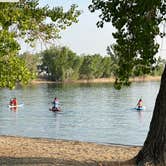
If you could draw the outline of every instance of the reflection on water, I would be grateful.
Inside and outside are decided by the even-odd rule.
[[[152,114],[156,96],[159,88],[159,82],[146,82],[142,83],[134,83],[129,87],[116,91],[111,84],[45,84],[32,86],[23,88],[19,88],[13,91],[6,89],[0,90],[0,135],[16,135],[34,137],[43,137],[61,139],[76,140],[103,143],[129,144],[142,145],[147,133]],[[20,103],[24,102],[24,107],[17,108],[16,110],[10,110],[7,106],[10,98],[16,96]],[[53,112],[49,111],[50,103],[55,97],[60,98],[60,105],[63,111],[61,112]],[[146,107],[146,111],[137,111],[133,109],[141,96]]]

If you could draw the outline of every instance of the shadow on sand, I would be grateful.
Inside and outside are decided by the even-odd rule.
[[[11,166],[38,166],[36,165],[43,166],[135,166],[135,164],[134,160],[126,161],[119,161],[111,162],[113,161],[107,162],[103,162],[87,161],[88,162],[84,161],[69,160],[59,159],[43,157],[38,157],[40,158],[34,157],[24,157],[20,158],[8,157],[0,157],[0,165]]]

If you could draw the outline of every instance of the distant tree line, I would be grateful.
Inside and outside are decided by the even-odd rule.
[[[21,55],[21,58],[25,60],[27,66],[31,72],[36,73],[37,78],[38,77],[42,77],[48,80],[55,81],[69,81],[81,79],[86,79],[107,78],[114,77],[118,70],[119,69],[118,62],[119,59],[114,50],[114,46],[111,46],[107,47],[107,56],[101,56],[100,54],[86,55],[82,55],[80,56],[73,52],[73,51],[66,47],[52,47],[44,51],[37,54],[35,54],[25,53]],[[160,76],[163,71],[165,62],[165,60],[159,57],[155,65],[151,66],[150,71],[151,69],[151,75],[156,76]],[[132,75],[133,77],[140,76],[144,76],[144,71],[147,67],[143,65],[137,65],[133,71]]]

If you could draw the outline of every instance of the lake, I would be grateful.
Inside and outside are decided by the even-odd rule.
[[[28,86],[29,87],[18,88],[12,91],[5,89],[0,89],[0,135],[7,135],[50,138],[59,139],[75,140],[100,143],[101,144],[109,144],[142,145],[146,137],[149,127],[155,102],[159,88],[161,82],[141,82],[137,83],[133,83],[130,87],[126,87],[120,90],[115,90],[112,84],[107,83],[105,84],[101,83],[91,84],[44,84]],[[59,97],[62,112],[53,112],[49,111],[50,104],[54,97]],[[24,103],[24,107],[17,108],[17,110],[10,110],[8,107],[9,99],[16,96],[19,103]],[[137,101],[141,96],[147,109],[143,111],[137,111],[133,109],[136,105]]]

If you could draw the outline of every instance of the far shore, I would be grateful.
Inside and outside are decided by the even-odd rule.
[[[70,81],[72,80],[70,80],[62,82],[55,81],[51,81],[43,79],[37,79],[32,81],[31,83],[34,84],[38,84],[53,83],[114,83],[115,81],[115,79],[113,78],[100,78],[98,79],[79,80]],[[153,81],[160,81],[161,77],[162,76],[141,76],[143,77],[138,77],[130,78],[130,81],[133,82],[138,82]]]
[[[10,165],[25,166],[23,165],[34,166],[38,165],[41,166],[135,166],[135,161],[130,159],[134,158],[142,147],[136,146],[114,145],[107,145],[85,142],[77,141],[61,140],[41,138],[33,138],[13,136],[0,136],[0,165],[4,165],[6,166]]]

